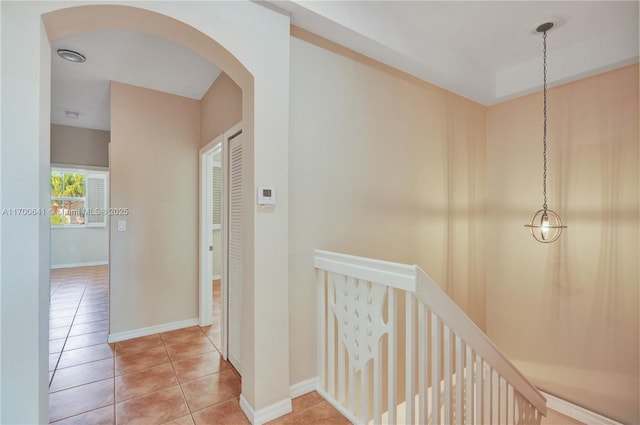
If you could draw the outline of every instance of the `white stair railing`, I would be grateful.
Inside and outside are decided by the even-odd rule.
[[[388,262],[317,250],[314,263],[317,271],[318,320],[318,370],[320,381],[318,392],[354,423],[394,424],[495,424],[518,425],[540,424],[542,416],[546,416],[546,399],[513,365],[474,323],[419,267]]]

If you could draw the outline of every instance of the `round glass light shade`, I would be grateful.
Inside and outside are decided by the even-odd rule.
[[[548,243],[553,242],[559,238],[562,232],[562,230],[568,226],[563,225],[562,221],[559,215],[553,211],[548,209],[542,209],[535,212],[531,218],[529,223],[524,226],[529,228],[532,235],[536,240],[542,243]]]

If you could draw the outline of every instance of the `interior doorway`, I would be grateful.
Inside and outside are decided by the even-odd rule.
[[[200,316],[200,326],[211,326],[219,332],[218,346],[223,356],[227,360],[241,373],[242,302],[243,220],[242,207],[243,176],[242,145],[242,125],[238,124],[214,139],[200,151]]]

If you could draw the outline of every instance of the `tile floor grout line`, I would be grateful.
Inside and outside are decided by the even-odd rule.
[[[182,397],[182,399],[189,413],[188,414],[190,417],[193,424],[196,421],[193,419],[192,412],[191,408],[186,398],[182,385],[175,369],[174,363],[167,349],[166,344],[164,339],[161,334],[161,340],[164,348],[167,353],[167,357],[169,358],[169,362],[171,366]]]
[[[74,285],[78,283],[77,281],[82,281],[82,293],[76,304],[74,315],[72,316],[71,323],[64,339],[65,339],[63,346],[60,352],[49,383],[49,390],[58,371],[58,370],[67,368],[59,368],[61,358],[65,351],[70,334],[73,327],[81,305],[87,291],[88,286],[94,279],[93,272],[95,269],[91,268],[86,271],[81,279],[76,279],[78,276],[74,276],[72,281]],[[62,391],[94,383],[111,379],[115,392],[115,363],[112,364],[112,370],[114,370],[114,375],[110,378],[100,379],[96,381],[81,384],[62,389],[48,394],[53,394]],[[84,414],[109,406],[113,404],[115,409],[115,403],[111,403],[106,405],[90,409],[86,411],[77,413],[64,418],[57,419],[56,421],[61,421],[76,416]],[[98,361],[107,359],[108,357],[104,359],[97,359],[87,362],[71,366],[68,367],[78,366],[92,363]],[[63,285],[60,282],[56,287],[54,293]],[[85,347],[79,347],[76,349],[87,348],[93,345]],[[50,301],[49,311],[51,314],[51,303]],[[112,355],[111,360],[115,362],[115,358]],[[80,334],[76,336],[87,335],[85,334]],[[100,344],[93,344],[98,345]],[[115,393],[114,398],[115,400]],[[115,415],[114,420],[115,422]]]
[[[68,330],[62,347],[54,368],[53,373],[50,379],[48,388],[50,389],[54,378],[57,372],[60,361],[64,352],[64,347],[66,346],[69,335],[73,326],[74,321],[83,298],[88,283],[85,281],[81,296],[76,307],[75,306],[75,311]],[[49,308],[49,316],[51,313],[51,301],[50,299]],[[58,285],[57,290],[60,285]]]
[[[55,422],[51,422],[48,424],[52,424],[55,425],[57,422],[73,418],[82,415],[99,410],[99,409],[103,409],[112,405],[113,404],[106,404],[108,405],[92,408],[89,410],[74,414],[73,415],[62,418],[57,419]]]

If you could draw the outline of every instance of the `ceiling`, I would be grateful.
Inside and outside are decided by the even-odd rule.
[[[548,33],[548,73],[551,84],[563,83],[638,62],[638,1],[294,1],[274,0],[267,3],[291,15],[291,23],[448,90],[485,105],[493,104],[539,90],[542,86],[542,37],[533,30],[540,24],[550,21],[559,24]]]
[[[167,39],[145,33],[121,30],[96,30],[77,33],[55,40],[52,44],[52,96],[51,123],[104,130],[110,130],[110,80],[169,93],[194,99],[201,99],[221,71],[213,64],[195,52]],[[74,50],[86,56],[86,62],[80,64],[67,61],[59,57],[55,52],[60,48]],[[65,111],[79,112],[78,118],[67,117]]]
[[[273,0],[256,3],[289,15],[293,24],[450,91],[485,105],[493,104],[539,90],[542,85],[542,38],[533,30],[541,23],[552,21],[558,25],[548,33],[548,73],[551,86],[571,81],[638,62],[639,41],[638,30],[638,1],[320,1]],[[109,101],[109,81],[116,81],[197,99],[202,97],[220,72],[216,66],[194,52],[164,38],[130,31],[97,30],[73,34],[52,43],[52,123],[108,130],[110,126]],[[65,61],[54,54],[59,47],[81,52],[88,58],[82,65]],[[65,117],[65,110],[79,112],[79,118]]]

